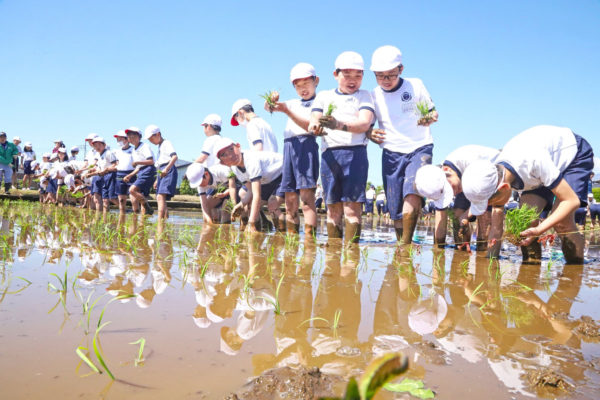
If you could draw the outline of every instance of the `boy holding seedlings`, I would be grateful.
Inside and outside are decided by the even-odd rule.
[[[232,116],[230,121],[232,126],[236,126],[240,125],[246,127],[247,137],[251,150],[260,151],[264,150],[274,152],[278,152],[278,147],[276,138],[273,133],[270,125],[264,120],[256,115],[249,99],[239,99],[233,104],[231,112]]]
[[[462,180],[462,185],[465,196],[471,202],[470,213],[474,215],[481,215],[488,206],[504,206],[510,198],[512,189],[522,192],[519,203],[535,207],[539,211],[546,209],[553,209],[547,218],[540,223],[534,222],[531,227],[521,232],[523,256],[525,261],[532,256],[539,259],[541,255],[541,248],[538,242],[531,246],[538,237],[553,227],[561,238],[563,253],[567,262],[571,264],[579,264],[583,262],[584,238],[577,229],[574,218],[575,211],[578,207],[587,205],[587,180],[593,168],[593,152],[588,142],[568,128],[544,125],[540,125],[523,131],[508,142],[503,148],[495,162],[483,161],[474,162],[465,169]],[[500,231],[500,222],[492,221],[492,231]]]
[[[371,128],[374,117],[374,106],[369,92],[360,89],[363,76],[364,62],[359,53],[347,51],[340,54],[335,61],[335,69],[333,74],[338,83],[338,88],[319,92],[314,100],[308,131],[322,136],[321,176],[327,207],[327,229],[329,238],[342,238],[344,230],[346,241],[358,243],[361,232],[362,205],[365,201],[365,190],[368,172],[367,143],[366,132]]]
[[[125,130],[129,143],[133,146],[132,155],[132,165],[135,169],[123,178],[125,183],[133,182],[129,190],[130,200],[132,204],[133,211],[136,213],[140,212],[140,204],[141,206],[141,215],[151,215],[154,210],[150,206],[146,198],[148,195],[156,177],[155,159],[151,149],[147,144],[141,142],[141,132],[139,128],[135,127],[131,127]]]
[[[249,190],[233,208],[232,217],[240,214],[245,207],[250,207],[248,222],[250,231],[259,231],[260,207],[268,202],[268,207],[274,218],[279,219],[281,214],[279,210],[279,201],[271,197],[272,195],[281,197],[283,193],[279,192],[282,179],[283,158],[281,154],[269,151],[242,151],[239,143],[235,144],[231,139],[223,138],[217,147],[217,156],[222,164],[231,168],[239,181],[246,184]],[[283,227],[279,223],[279,230]]]
[[[225,223],[229,222],[229,213],[219,211],[228,195],[234,205],[237,202],[235,176],[230,168],[220,164],[216,164],[210,167],[206,167],[199,163],[194,163],[187,168],[186,175],[192,188],[198,188],[203,215],[203,221],[209,224],[214,224],[220,222]],[[217,189],[220,187],[228,189],[221,192]],[[212,194],[208,193],[212,188]]]
[[[105,140],[101,137],[97,136],[92,140],[92,144],[98,156],[95,166],[88,175],[97,177],[92,186],[92,193],[96,211],[108,211],[110,208],[110,203],[118,204],[117,200],[117,196],[115,188],[116,182],[116,174],[117,158],[113,152],[107,148]]]
[[[470,249],[469,244],[471,236],[468,213],[470,203],[463,193],[461,181],[462,175],[467,166],[476,161],[483,160],[494,162],[500,153],[498,149],[477,145],[468,145],[457,148],[445,158],[441,167],[430,165],[423,166],[417,171],[415,179],[415,186],[418,194],[428,199],[433,200],[433,204],[436,209],[435,217],[434,240],[438,245],[444,245],[446,238],[448,214],[447,208],[453,200],[453,217],[455,242],[458,246]],[[481,250],[485,249],[485,241],[488,237],[488,232],[491,218],[503,220],[503,207],[488,207],[487,211],[482,216],[477,217],[478,231],[477,247]],[[498,240],[489,252],[488,256],[497,257],[502,243]],[[495,232],[496,236],[488,238],[500,240],[502,232]]]
[[[316,236],[317,219],[315,201],[315,191],[319,175],[318,145],[316,141],[316,136],[308,131],[311,110],[319,80],[312,65],[305,63],[299,63],[293,67],[290,73],[290,80],[300,98],[281,102],[275,102],[273,106],[265,102],[265,109],[286,114],[288,119],[284,134],[284,146],[282,184],[281,189],[285,194],[287,233],[298,233],[299,229],[299,196],[302,201],[302,207],[305,224],[305,238]],[[279,95],[275,93],[275,99]]]
[[[167,206],[166,202],[175,195],[178,175],[175,165],[178,158],[171,141],[164,139],[160,130],[156,125],[149,125],[145,131],[145,138],[153,144],[158,146],[159,149],[156,163],[158,175],[154,185],[157,194],[158,212],[158,218],[163,219],[167,218],[168,214]]]
[[[213,165],[218,164],[218,160],[216,159],[214,147],[219,141],[221,137],[220,134],[222,127],[222,120],[220,116],[216,114],[209,114],[204,120],[202,124],[206,138],[202,147],[202,154],[194,161],[197,163],[205,163],[205,167],[210,167]]]
[[[127,135],[124,130],[119,130],[114,136],[116,138],[119,148],[114,153],[117,159],[116,174],[115,191],[118,199],[119,207],[119,211],[122,215],[126,210],[126,202],[129,194],[129,190],[131,186],[131,182],[125,182],[123,178],[134,171],[132,153],[133,148],[130,144],[127,138]]]
[[[438,120],[438,114],[427,90],[422,81],[416,78],[400,78],[403,71],[402,54],[398,48],[388,45],[376,49],[372,56],[371,71],[373,71],[378,85],[372,92],[379,129],[373,129],[370,139],[383,148],[382,165],[383,184],[385,190],[390,217],[394,222],[397,240],[405,244],[411,243],[420,211],[424,204],[423,198],[415,191],[414,182],[416,171],[423,165],[431,164],[433,145],[433,141],[429,126]],[[422,116],[418,110],[424,110]]]

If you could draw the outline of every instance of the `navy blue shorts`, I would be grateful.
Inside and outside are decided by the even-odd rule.
[[[115,190],[116,195],[128,195],[129,193],[129,189],[132,184],[129,182],[122,181],[124,180],[122,179],[133,171],[117,171],[116,173]]]
[[[300,189],[309,189],[316,188],[319,175],[319,148],[314,135],[302,135],[284,139],[283,165],[281,190],[284,192],[294,192]]]
[[[365,204],[365,212],[368,213],[373,213],[374,205],[374,200],[370,199],[366,199]]]
[[[593,150],[587,141],[574,133],[577,145],[577,152],[574,159],[565,170],[561,173],[561,177],[568,183],[580,200],[580,207],[587,206],[588,183],[590,175],[594,167],[593,158]],[[545,212],[551,210],[554,200],[554,195],[549,187],[540,187],[535,189],[523,192],[523,194],[534,194],[539,196],[546,200]]]
[[[579,225],[585,225],[586,216],[587,212],[587,207],[579,207],[575,212],[575,223]]]
[[[263,184],[261,186],[261,200],[267,201],[271,195],[275,194],[273,195],[283,197],[285,192],[281,191],[282,175],[281,175],[269,183]]]
[[[366,146],[345,146],[341,147],[329,148],[322,153],[321,170],[321,177],[325,199],[327,204],[333,204],[341,202],[365,202],[365,191],[368,174],[368,162]]]
[[[388,209],[392,220],[398,220],[402,218],[402,208],[404,199],[407,195],[414,194],[418,195],[415,185],[415,178],[417,170],[422,166],[431,164],[432,158],[433,144],[429,144],[421,147],[409,154],[393,152],[384,148],[382,158],[382,168],[383,182],[386,195]]]
[[[103,182],[100,176],[96,175],[92,177],[91,189],[91,193],[92,195],[96,194],[96,193],[101,195],[102,194]]]
[[[46,189],[46,193],[49,193],[56,194],[58,189],[58,184],[57,179],[48,179],[48,184]]]
[[[116,172],[111,172],[101,177],[102,181],[102,188],[101,195],[102,199],[117,199],[116,188]]]
[[[156,193],[166,195],[167,199],[172,198],[175,194],[178,176],[177,170],[174,166],[170,168],[166,176],[161,178],[160,175],[158,176]],[[160,166],[161,171],[167,164],[166,165]]]
[[[31,160],[27,161],[24,161],[24,175],[29,175],[34,173],[31,167]]]
[[[132,184],[137,187],[141,193],[142,193],[146,196],[148,196],[156,178],[156,169],[154,165],[148,166],[143,166],[136,176],[136,180]]]
[[[379,200],[381,201],[376,201],[376,205],[377,209],[379,215],[383,213],[385,213],[385,205],[384,201],[383,201]]]
[[[462,192],[455,196],[453,208],[456,209],[468,210],[469,209],[471,204],[469,200],[466,197],[463,192]]]
[[[591,219],[592,221],[596,220],[600,221],[600,204],[590,204],[590,213]]]

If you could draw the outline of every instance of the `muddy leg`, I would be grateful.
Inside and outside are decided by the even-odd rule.
[[[361,224],[359,223],[354,223],[347,221],[346,220],[345,227],[345,242],[348,243],[358,243],[360,239],[361,233]]]
[[[408,194],[404,199],[402,210],[402,220],[403,228],[402,243],[407,244],[412,243],[412,239],[417,223],[421,207],[422,207],[422,198],[414,194]]]

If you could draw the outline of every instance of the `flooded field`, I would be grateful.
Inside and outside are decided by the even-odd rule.
[[[537,397],[574,399],[597,398],[600,391],[600,304],[600,250],[593,237],[583,266],[564,266],[559,247],[546,248],[542,264],[521,265],[520,251],[506,242],[498,262],[464,252],[432,247],[432,229],[421,223],[415,236],[419,244],[409,251],[397,251],[394,231],[377,219],[366,220],[360,245],[350,248],[328,242],[322,224],[316,242],[277,234],[243,234],[235,226],[205,227],[197,213],[173,215],[165,226],[134,215],[101,217],[89,212],[30,203],[0,202],[0,397],[4,399],[78,398],[137,399],[223,399],[235,392],[243,399],[244,385],[252,378],[278,367],[306,368],[306,376],[333,375],[327,384],[339,397],[349,376],[359,376],[374,356],[398,350],[409,356],[410,366],[404,377],[420,380],[441,399],[472,398],[500,399]],[[394,399],[409,395],[380,391],[377,399]],[[289,393],[286,398],[310,398],[311,393]]]

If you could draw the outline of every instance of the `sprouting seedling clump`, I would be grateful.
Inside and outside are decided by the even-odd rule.
[[[334,103],[330,103],[328,106],[327,110],[325,114],[325,116],[331,116],[333,112],[334,112],[337,107]]]
[[[417,112],[416,112],[419,117],[419,120],[417,121],[417,125],[422,125],[430,123],[433,119],[433,117],[431,114],[430,106],[428,102],[422,100],[416,103]]]
[[[273,112],[272,111],[276,105],[276,101],[278,100],[278,96],[277,92],[273,91],[268,91],[263,94],[259,97],[263,98],[269,107],[271,113]]]
[[[508,211],[506,215],[506,235],[508,241],[514,244],[518,244],[521,240],[521,232],[529,228],[534,221],[539,218],[539,213],[536,208],[525,204],[520,207]]]

